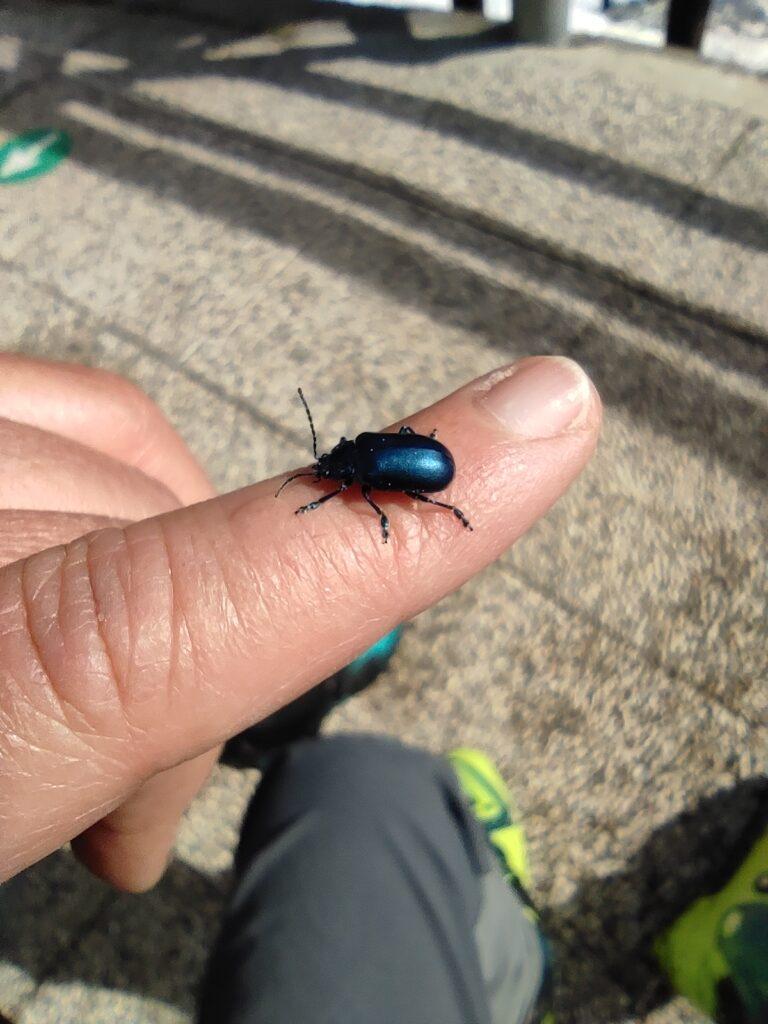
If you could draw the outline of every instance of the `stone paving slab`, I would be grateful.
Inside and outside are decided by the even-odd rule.
[[[497,229],[574,254],[597,270],[618,273],[747,323],[765,326],[755,315],[765,270],[766,221],[751,214],[749,205],[708,197],[707,184],[755,127],[755,115],[736,113],[732,106],[696,101],[690,93],[648,86],[640,93],[635,83],[581,61],[570,67],[568,51],[490,47],[465,41],[410,43],[394,36],[354,38],[341,26],[337,40],[329,40],[326,25],[316,45],[313,25],[256,41],[253,51],[219,45],[179,48],[179,38],[189,26],[165,21],[167,39],[148,48],[139,27],[103,38],[99,44],[129,61],[130,73],[113,77],[113,87],[132,89],[200,117],[250,131],[254,135],[378,175],[391,188],[408,189],[459,210],[465,216],[492,220]],[[726,285],[737,273],[742,285],[737,292]]]

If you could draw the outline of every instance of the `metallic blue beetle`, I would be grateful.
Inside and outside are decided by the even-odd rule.
[[[371,490],[400,491],[412,498],[450,510],[467,529],[473,529],[461,509],[428,497],[422,492],[435,492],[445,489],[454,478],[455,466],[451,452],[435,438],[435,430],[428,436],[416,434],[410,427],[403,426],[397,434],[362,433],[353,441],[342,437],[330,453],[318,456],[316,432],[310,410],[300,387],[298,393],[306,411],[312,433],[314,461],[311,472],[297,473],[285,480],[275,496],[279,495],[285,486],[296,478],[311,476],[316,480],[325,479],[338,481],[340,485],[336,490],[295,510],[297,514],[313,511],[330,499],[344,492],[354,483],[360,483],[363,497],[379,516],[383,541],[387,542],[389,534],[389,519],[371,497]]]

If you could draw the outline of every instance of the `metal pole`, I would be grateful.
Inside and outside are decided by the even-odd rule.
[[[569,0],[514,0],[513,26],[516,39],[524,43],[535,43],[556,44],[564,41],[568,34],[568,16]]]
[[[667,31],[667,45],[685,47],[698,50],[701,44],[711,0],[671,0],[669,9]]]

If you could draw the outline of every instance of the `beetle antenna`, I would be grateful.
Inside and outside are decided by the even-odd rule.
[[[287,484],[299,477],[303,477],[310,476],[316,477],[316,472],[301,472],[291,476],[284,481],[276,493],[274,497],[278,497],[281,492]]]
[[[312,416],[308,405],[301,388],[299,386],[298,393],[300,398],[304,406],[309,422],[312,434],[313,444],[313,453],[316,461],[318,457],[317,452],[317,438]]]

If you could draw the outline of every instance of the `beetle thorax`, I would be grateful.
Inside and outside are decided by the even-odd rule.
[[[357,466],[355,443],[343,437],[331,452],[320,456],[315,467],[318,476],[323,479],[346,480],[351,480],[356,476]]]

